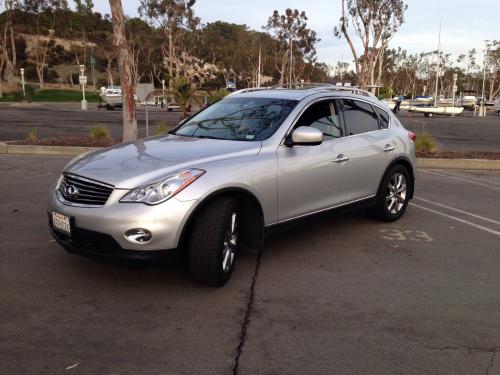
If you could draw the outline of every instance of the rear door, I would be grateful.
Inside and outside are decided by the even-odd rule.
[[[369,103],[361,100],[353,99],[340,99],[342,112],[346,131],[346,139],[349,139],[349,152],[351,171],[351,175],[349,179],[351,183],[350,190],[350,199],[355,200],[364,198],[375,195],[382,176],[393,157],[395,146],[395,142],[391,137],[391,132],[387,129],[388,125],[388,116],[379,116],[377,111],[384,111],[378,108],[376,109]]]
[[[343,133],[337,105],[333,99],[317,101],[308,106],[302,113],[293,127],[294,129],[300,126],[310,126],[323,131],[323,143],[315,146],[298,146],[288,147],[280,144],[277,151],[278,169],[278,219],[282,221],[344,203],[349,200],[349,183],[346,179],[349,175],[349,158],[342,159]]]

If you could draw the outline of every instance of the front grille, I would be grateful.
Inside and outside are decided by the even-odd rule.
[[[83,205],[98,206],[102,206],[105,204],[113,190],[113,186],[78,176],[65,173],[59,187],[59,190],[63,198],[68,202]]]

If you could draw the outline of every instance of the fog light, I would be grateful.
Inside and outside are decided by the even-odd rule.
[[[150,241],[152,237],[152,233],[149,230],[140,228],[129,229],[125,234],[125,238],[129,241],[135,243],[142,244],[146,243]]]

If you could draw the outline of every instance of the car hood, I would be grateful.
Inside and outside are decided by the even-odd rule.
[[[257,155],[261,147],[261,142],[252,142],[206,139],[169,135],[160,137],[150,138],[120,145],[90,153],[72,162],[65,169],[64,171],[113,185],[117,188],[131,189],[160,179],[185,168],[198,166],[219,160],[252,155]]]

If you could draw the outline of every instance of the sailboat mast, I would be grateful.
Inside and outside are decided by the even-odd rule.
[[[439,81],[440,70],[441,56],[441,23],[440,21],[439,30],[438,46],[437,57],[436,77],[435,97],[434,98],[434,106],[437,106],[438,89]]]

